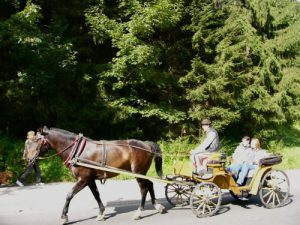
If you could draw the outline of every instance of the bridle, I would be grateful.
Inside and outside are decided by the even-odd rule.
[[[47,159],[52,157],[60,155],[73,146],[78,140],[79,139],[75,139],[73,142],[62,150],[52,155],[45,157],[43,157],[43,159]],[[42,146],[49,145],[47,146],[51,146],[49,142],[47,140],[44,135],[39,135],[38,141],[39,140],[41,140],[41,144],[40,144],[39,148],[42,148]],[[40,149],[38,150],[40,153]]]

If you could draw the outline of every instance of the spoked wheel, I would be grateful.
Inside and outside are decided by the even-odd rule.
[[[260,199],[263,204],[266,208],[277,208],[284,205],[288,199],[290,186],[288,177],[287,177],[286,173],[280,170],[271,170],[265,174],[262,180],[259,192]]]
[[[191,186],[185,185],[181,185],[177,183],[167,184],[165,188],[165,195],[168,202],[173,206],[183,206],[188,205],[191,193],[192,192],[194,183],[192,182],[191,181]],[[181,176],[177,176],[172,179],[172,180],[182,182],[188,182],[188,179],[185,177]]]
[[[221,190],[216,184],[209,182],[205,182],[196,186],[191,194],[190,205],[193,212],[197,217],[208,217],[214,215],[218,210],[220,206],[222,198]]]

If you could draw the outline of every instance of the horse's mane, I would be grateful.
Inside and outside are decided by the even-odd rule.
[[[56,131],[64,134],[65,135],[72,137],[76,136],[78,135],[74,133],[69,131],[58,128],[50,128],[50,130]]]

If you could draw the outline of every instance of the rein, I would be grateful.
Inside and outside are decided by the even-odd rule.
[[[61,151],[47,157],[43,157],[43,159],[47,159],[61,154],[67,150],[75,144],[78,140],[77,137],[74,142],[73,142]],[[49,144],[47,140],[43,139],[48,143]]]

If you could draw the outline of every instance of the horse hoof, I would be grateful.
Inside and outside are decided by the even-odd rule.
[[[104,214],[102,215],[98,215],[96,219],[96,221],[104,221],[105,219],[105,215]]]
[[[140,220],[141,218],[142,217],[138,215],[134,215],[133,218],[133,220]]]
[[[166,213],[166,209],[163,205],[159,204],[157,204],[156,203],[155,208],[159,213],[162,213],[160,214]]]
[[[132,220],[140,220],[141,218],[141,211],[139,210],[137,211],[136,211],[132,218],[134,219]]]
[[[62,225],[68,223],[68,217],[64,217],[66,218],[61,218],[60,222]]]

